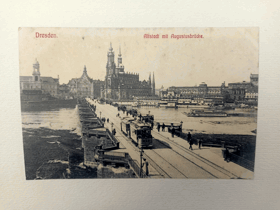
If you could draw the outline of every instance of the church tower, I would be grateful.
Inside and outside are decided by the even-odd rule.
[[[33,72],[32,74],[33,78],[32,76],[33,82],[40,82],[40,69],[39,71],[40,65],[39,63],[36,58],[34,65],[33,63]]]
[[[107,69],[106,73],[107,77],[109,75],[111,75],[115,74],[115,68],[116,66],[114,60],[114,52],[112,47],[112,43],[110,43],[110,47],[108,52],[107,55],[107,60],[106,71]]]
[[[122,64],[122,60],[121,47],[119,47],[118,62],[117,69],[116,67],[116,72],[114,73],[119,74],[121,71],[123,74],[124,70],[124,65]]]
[[[121,47],[119,47],[118,61],[118,67],[122,64],[122,60],[121,51]]]
[[[153,71],[153,75],[152,88],[152,95],[155,96],[155,80],[154,73]]]

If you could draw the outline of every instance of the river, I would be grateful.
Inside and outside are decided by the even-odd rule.
[[[191,108],[180,108],[176,109],[160,107],[161,108],[149,107],[136,108],[143,114],[147,114],[150,110],[150,114],[154,115],[155,121],[161,122],[174,123],[178,123],[183,122],[183,130],[186,130],[196,132],[211,134],[232,134],[251,135],[255,135],[251,131],[257,129],[257,110],[252,110],[248,111],[240,110],[228,111],[230,112],[241,113],[245,113],[248,115],[245,117],[189,117],[185,114],[190,112]]]
[[[25,128],[46,128],[54,130],[69,130],[76,134],[81,135],[81,126],[79,120],[78,109],[76,105],[76,108],[60,108],[49,110],[24,111],[22,111],[22,127]]]
[[[194,132],[199,132],[211,134],[233,134],[250,135],[254,134],[250,131],[257,129],[257,111],[245,112],[247,111],[234,111],[239,113],[241,112],[249,114],[245,117],[188,117],[186,113],[190,112],[190,108],[167,109],[163,107],[162,108],[148,107],[141,107],[137,109],[143,114],[147,114],[150,110],[150,113],[154,115],[155,121],[169,123],[178,123],[182,121],[184,130],[190,130]],[[77,107],[73,109],[71,108],[63,108],[54,110],[42,111],[30,111],[22,112],[22,128],[37,128],[41,127],[46,128],[57,130],[70,130],[79,135],[81,135],[81,125],[80,125]]]

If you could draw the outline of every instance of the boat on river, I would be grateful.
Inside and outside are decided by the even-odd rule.
[[[227,117],[228,115],[227,113],[219,110],[204,110],[198,109],[200,110],[196,110],[192,109],[190,113],[187,113],[187,116],[190,117]]]

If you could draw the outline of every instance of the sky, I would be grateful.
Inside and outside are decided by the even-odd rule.
[[[203,82],[210,86],[216,86],[221,85],[225,80],[226,84],[236,82],[249,81],[251,73],[257,74],[259,66],[259,29],[255,27],[253,28],[19,28],[19,72],[20,76],[31,76],[33,71],[33,64],[36,58],[40,64],[40,68],[41,76],[59,77],[60,84],[67,83],[73,78],[80,78],[86,64],[88,75],[93,79],[104,80],[106,72],[107,54],[111,41],[115,56],[115,61],[116,65],[120,46],[122,55],[122,62],[125,68],[125,72],[130,72],[139,73],[141,80],[147,80],[150,72],[155,74],[156,89],[162,87],[167,88],[171,86],[191,86],[198,85]],[[187,38],[179,39],[171,38],[171,34],[178,35],[200,34],[204,38]],[[36,32],[43,34],[55,34],[57,38],[36,38]],[[144,38],[145,34],[155,35],[159,34],[159,38]],[[167,34],[168,38],[161,37]]]

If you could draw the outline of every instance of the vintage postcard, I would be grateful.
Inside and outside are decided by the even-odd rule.
[[[19,51],[20,93],[25,170],[26,180],[55,179],[134,178],[155,179],[159,178],[186,179],[254,179],[255,154],[257,130],[259,51],[259,28],[19,28]]]

